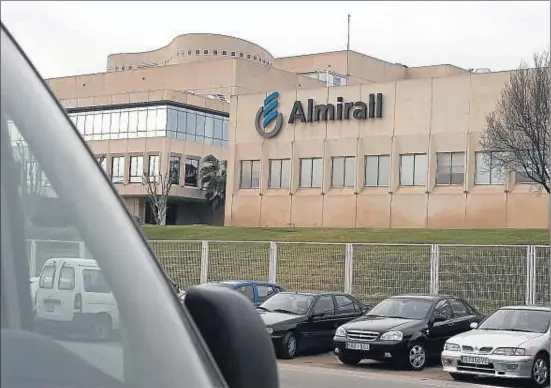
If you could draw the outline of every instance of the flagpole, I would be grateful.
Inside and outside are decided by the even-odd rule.
[[[349,12],[348,14],[347,23],[347,45],[346,64],[346,71],[347,83],[348,85],[349,69],[349,61],[350,41],[350,22],[351,16]]]

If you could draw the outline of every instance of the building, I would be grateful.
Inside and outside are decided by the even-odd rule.
[[[509,73],[467,69],[446,65],[413,68],[377,59],[352,51],[341,51],[275,59],[267,50],[241,39],[211,34],[186,34],[178,37],[161,49],[145,53],[110,55],[106,73],[49,79],[50,86],[72,116],[85,117],[84,125],[75,117],[75,121],[96,155],[107,155],[105,168],[133,212],[147,219],[144,188],[133,174],[133,166],[145,166],[148,171],[164,171],[178,162],[178,171],[185,177],[196,171],[203,156],[211,153],[228,162],[224,224],[229,226],[394,227],[465,228],[548,227],[548,196],[537,194],[520,173],[501,174],[491,166],[491,156],[479,152],[478,139],[487,113],[493,109]],[[171,191],[172,211],[166,223],[222,222],[210,218],[196,179],[180,180]],[[115,112],[134,112],[133,135],[120,135],[95,121],[97,116],[109,117],[110,126],[120,117]],[[186,114],[186,126],[180,127],[180,113]],[[142,164],[131,162],[141,155]],[[86,124],[93,113],[93,124]]]

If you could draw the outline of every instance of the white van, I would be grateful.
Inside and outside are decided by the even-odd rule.
[[[70,258],[51,258],[44,264],[39,278],[35,304],[37,327],[47,332],[57,326],[66,326],[77,332],[85,332],[92,335],[96,340],[104,340],[110,337],[113,332],[119,329],[119,312],[111,289],[104,278],[98,265],[94,259]]]

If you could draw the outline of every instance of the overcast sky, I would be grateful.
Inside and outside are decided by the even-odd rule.
[[[108,54],[120,52],[137,52],[159,48],[167,44],[177,35],[192,32],[207,32],[231,35],[249,40],[260,45],[277,57],[346,49],[347,29],[347,13],[351,13],[351,49],[385,60],[415,66],[448,63],[465,68],[490,68],[495,71],[517,68],[521,60],[530,61],[533,52],[548,49],[550,42],[550,1],[498,2],[375,2],[371,1],[353,2],[333,1],[291,2],[223,2],[103,1],[99,2],[43,1],[1,1],[1,18],[45,78],[105,71]]]

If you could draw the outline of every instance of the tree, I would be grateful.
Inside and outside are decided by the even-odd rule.
[[[520,173],[528,177],[538,189],[542,188],[550,193],[549,149],[550,145],[549,78],[549,51],[534,54],[534,65],[531,69],[523,62],[517,71],[512,72],[510,79],[503,89],[495,110],[486,116],[486,128],[482,131],[480,142],[482,150],[486,152],[492,152],[492,166],[506,172],[513,171]]]
[[[224,205],[226,192],[226,161],[220,160],[212,155],[208,155],[203,158],[200,171],[201,187],[205,195],[206,200],[210,204],[213,214],[213,218],[216,214],[216,211]]]
[[[160,174],[153,176],[144,171],[142,182],[146,189],[152,212],[156,225],[165,225],[166,221],[166,215],[168,207],[168,198],[173,182],[173,170],[169,169],[168,173]]]

